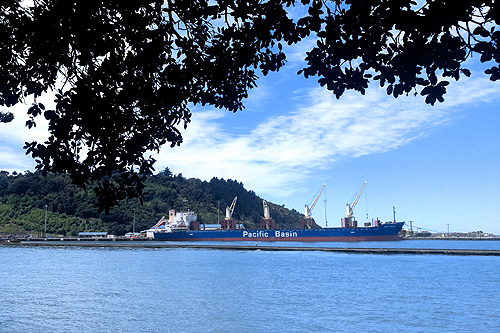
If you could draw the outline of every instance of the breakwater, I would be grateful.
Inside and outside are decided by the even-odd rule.
[[[273,246],[258,244],[253,245],[213,244],[183,244],[150,242],[126,241],[90,241],[40,241],[0,242],[0,245],[11,246],[24,246],[28,247],[35,246],[79,247],[109,247],[122,248],[126,247],[131,248],[165,248],[174,249],[178,248],[195,249],[223,250],[238,251],[291,251],[314,252],[330,252],[356,254],[403,255],[446,255],[469,256],[500,256],[500,250],[452,249],[438,249],[394,248],[356,248],[334,247],[308,247],[286,246]]]

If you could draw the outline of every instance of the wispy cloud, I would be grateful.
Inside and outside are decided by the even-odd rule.
[[[181,147],[170,150],[164,149],[158,157],[157,167],[161,169],[168,166],[173,172],[208,180],[213,177],[236,179],[258,193],[266,193],[278,196],[285,196],[294,192],[298,183],[307,181],[316,170],[326,168],[336,161],[393,150],[426,135],[437,127],[460,115],[460,107],[498,95],[499,87],[482,78],[467,80],[452,84],[446,97],[446,103],[432,107],[425,104],[422,97],[404,96],[397,99],[386,95],[383,89],[371,87],[365,96],[354,93],[347,93],[339,101],[329,92],[321,88],[294,91],[295,105],[286,115],[277,116],[261,114],[261,122],[246,131],[236,135],[225,130],[220,121],[229,114],[219,111],[194,112],[192,123],[184,134],[185,142]]]

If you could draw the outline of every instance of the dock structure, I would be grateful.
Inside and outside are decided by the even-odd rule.
[[[359,254],[398,255],[445,255],[468,256],[500,256],[500,250],[453,249],[393,248],[356,248],[334,247],[308,247],[286,246],[269,246],[256,243],[255,245],[219,244],[178,244],[172,243],[147,242],[102,241],[75,241],[71,242],[65,241],[33,241],[11,242],[0,242],[0,245],[7,246],[27,246],[25,247],[38,246],[77,247],[103,247],[126,248],[165,248],[172,249],[179,248],[196,249],[219,250],[242,251],[288,251],[311,252],[331,252],[336,253]]]

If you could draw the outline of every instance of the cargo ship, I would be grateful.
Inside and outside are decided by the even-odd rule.
[[[241,229],[225,230],[221,229],[205,230],[194,230],[188,229],[181,231],[173,231],[167,227],[161,228],[159,227],[152,233],[155,240],[181,241],[288,241],[308,241],[312,242],[329,241],[393,241],[401,239],[399,234],[405,222],[390,223],[383,223],[378,226],[366,227],[356,227],[344,228],[340,227],[305,229]]]
[[[313,209],[326,184],[321,189],[311,205],[305,205],[305,211],[302,228],[292,229],[278,229],[274,220],[270,216],[268,204],[263,200],[264,216],[260,224],[260,229],[245,229],[243,225],[236,223],[232,218],[237,198],[236,196],[231,205],[226,208],[226,217],[220,224],[208,225],[199,223],[196,216],[192,211],[176,213],[173,209],[169,211],[168,222],[163,216],[155,226],[146,231],[146,237],[158,240],[181,241],[306,241],[314,242],[325,241],[392,241],[402,239],[399,235],[405,222],[396,222],[395,217],[393,222],[381,223],[379,219],[366,223],[360,228],[353,215],[353,210],[356,205],[366,183],[365,181],[352,204],[346,204],[346,217],[341,219],[341,227],[322,228],[317,225],[311,215]]]
[[[328,241],[394,241],[402,239],[399,235],[405,222],[392,222],[382,223],[378,220],[361,227],[357,227],[357,221],[344,218],[342,220],[343,227],[322,228],[317,226],[312,219],[303,221],[303,227],[295,229],[276,229],[274,221],[269,218],[264,218],[261,222],[261,229],[245,229],[244,226],[228,219],[219,224],[200,224],[194,212],[184,212],[176,213],[171,209],[168,221],[163,217],[156,225],[146,231],[146,236],[155,240],[178,241],[293,241],[323,242]]]

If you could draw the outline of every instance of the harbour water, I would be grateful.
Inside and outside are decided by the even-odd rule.
[[[345,254],[341,253],[297,251],[288,252],[248,251],[227,251],[196,249],[18,246],[0,246],[0,332],[500,332],[500,258],[485,256],[402,255]],[[467,241],[464,246],[455,241],[394,241],[390,246],[421,248],[479,248],[498,249],[499,242]],[[384,244],[356,243],[357,247],[376,247]]]

